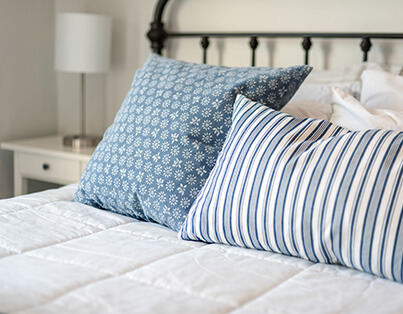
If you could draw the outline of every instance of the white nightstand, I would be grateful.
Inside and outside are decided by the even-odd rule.
[[[51,136],[47,137],[36,138],[6,142],[0,143],[0,148],[14,152],[14,195],[27,194],[27,179],[32,179],[59,184],[68,184],[78,182],[95,148],[83,148],[79,150],[63,146],[62,140],[62,136]]]

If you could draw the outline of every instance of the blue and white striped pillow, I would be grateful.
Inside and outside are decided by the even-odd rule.
[[[316,262],[341,264],[403,283],[403,227],[402,223],[403,205],[403,132],[372,130],[352,132],[325,121],[310,119],[298,119],[266,107],[239,95],[236,100],[233,116],[233,123],[215,166],[202,190],[194,203],[180,232],[181,239],[220,243],[266,250],[299,257]]]

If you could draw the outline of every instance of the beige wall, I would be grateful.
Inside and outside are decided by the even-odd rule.
[[[403,32],[401,17],[403,10],[403,0],[385,0],[381,1],[369,0],[305,0],[301,1],[293,0],[218,0],[181,0],[172,2],[171,6],[172,10],[169,18],[172,29],[195,31],[203,29],[211,31],[221,30],[233,31],[312,32]],[[312,49],[312,65],[317,68],[334,68],[359,62],[362,56],[358,47],[360,40],[337,40],[334,45],[327,40],[316,40]],[[257,60],[259,66],[285,66],[303,62],[303,55],[300,40],[288,39],[290,40],[261,40],[257,53]],[[249,65],[250,59],[250,53],[247,40],[224,41],[218,40],[212,40],[209,52],[209,62],[216,64],[224,63],[228,65]],[[374,41],[373,51],[370,55],[371,60],[381,62],[403,62],[403,44],[398,49],[387,44]],[[199,46],[199,39],[176,42],[172,46],[170,56],[191,61],[193,55],[201,55],[193,48]]]
[[[56,73],[53,69],[53,38],[55,13],[72,11],[105,14],[113,17],[112,69],[105,75],[87,75],[88,133],[102,134],[111,123],[129,88],[135,70],[143,64],[150,52],[149,43],[145,36],[152,16],[156,0],[0,0],[0,109],[0,140],[5,140],[52,133],[75,133],[78,129],[78,99],[79,87],[77,74]],[[170,0],[164,17],[170,29],[192,31],[207,30],[246,31],[300,31],[403,32],[401,17],[403,10],[403,0],[340,0],[336,1],[324,0]],[[333,68],[360,62],[361,56],[357,41],[346,40],[333,45],[326,41],[315,41],[312,52],[313,64],[316,68]],[[299,40],[268,41],[262,40],[257,52],[258,66],[282,66],[301,63],[303,56]],[[239,40],[232,42],[213,40],[209,52],[209,62],[214,64],[235,65],[250,65],[250,52],[245,41]],[[190,61],[201,62],[201,52],[198,40],[172,41],[164,55]],[[369,56],[372,61],[402,64],[403,60],[403,43],[398,46],[374,41],[373,53]],[[11,193],[11,153],[0,152],[0,197]]]
[[[90,13],[104,14],[112,17],[113,24],[112,39],[112,53],[111,68],[107,75],[99,74],[87,76],[87,106],[88,110],[87,129],[89,133],[102,134],[107,126],[111,124],[116,113],[130,86],[135,70],[140,67],[149,53],[148,44],[144,36],[151,18],[154,1],[146,0],[82,0],[78,1],[64,0],[56,0],[56,12],[73,12],[78,11]],[[79,87],[77,74],[58,73],[58,108],[59,112],[58,127],[60,133],[70,133],[78,129],[78,104]]]
[[[403,32],[401,17],[403,10],[403,0],[370,1],[366,0],[306,0],[302,1],[292,0],[170,0],[164,18],[170,28],[176,30],[196,31],[200,30],[253,31],[292,31],[387,32]],[[104,76],[89,78],[92,85],[89,89],[90,98],[87,103],[94,114],[93,129],[100,134],[111,123],[129,87],[134,71],[142,65],[150,52],[149,43],[145,36],[150,22],[156,0],[85,0],[77,2],[86,5],[80,8],[84,11],[110,15],[113,19],[113,36],[112,67],[110,72]],[[315,42],[311,53],[312,65],[317,68],[333,68],[360,62],[362,55],[358,47],[360,40],[345,40],[332,44],[325,40]],[[300,40],[262,40],[257,53],[257,64],[263,66],[285,66],[303,62],[303,56]],[[242,40],[228,41],[212,40],[209,52],[209,62],[215,64],[249,66],[250,56],[247,41]],[[73,109],[67,105],[77,90],[77,86],[70,88],[59,80],[59,131],[64,132],[73,126],[77,118],[72,115]],[[165,55],[183,60],[201,62],[201,51],[199,47],[199,39],[187,39],[180,42],[172,41]],[[388,43],[374,41],[374,46],[369,60],[386,63],[403,63],[403,44],[392,46]],[[73,9],[77,0],[56,0],[57,11]],[[104,108],[100,113],[99,108]]]
[[[54,34],[53,26],[54,20],[54,0],[0,0],[0,141],[31,137],[55,133],[57,129],[57,113],[55,76],[52,63],[53,58]],[[0,150],[0,198],[8,197],[12,195],[13,178],[12,173],[13,166],[12,153]]]

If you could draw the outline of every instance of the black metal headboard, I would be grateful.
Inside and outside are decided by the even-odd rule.
[[[303,33],[299,32],[285,33],[281,32],[267,33],[257,32],[259,33],[227,32],[222,33],[218,32],[194,33],[196,32],[170,32],[165,29],[162,20],[163,13],[166,5],[169,0],[158,0],[154,12],[154,18],[149,31],[147,35],[151,42],[151,47],[154,53],[161,54],[167,39],[176,37],[195,38],[199,37],[201,39],[200,43],[203,50],[203,63],[207,63],[207,50],[209,46],[209,38],[249,38],[249,45],[251,49],[251,65],[254,66],[256,61],[256,50],[259,44],[259,38],[302,38],[302,47],[304,51],[305,64],[309,64],[309,52],[312,46],[312,40],[315,38],[327,38],[348,39],[355,38],[360,39],[360,47],[363,53],[363,61],[368,61],[368,54],[372,46],[371,39],[403,39],[403,33],[322,33],[318,32],[310,33]]]

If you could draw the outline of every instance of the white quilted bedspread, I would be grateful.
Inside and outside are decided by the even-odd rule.
[[[315,264],[300,259],[264,252],[220,245],[207,245],[178,239],[176,233],[161,226],[136,220],[69,201],[74,196],[75,186],[68,187],[0,201],[0,312],[5,313],[236,313],[403,313],[403,285],[343,267]]]

